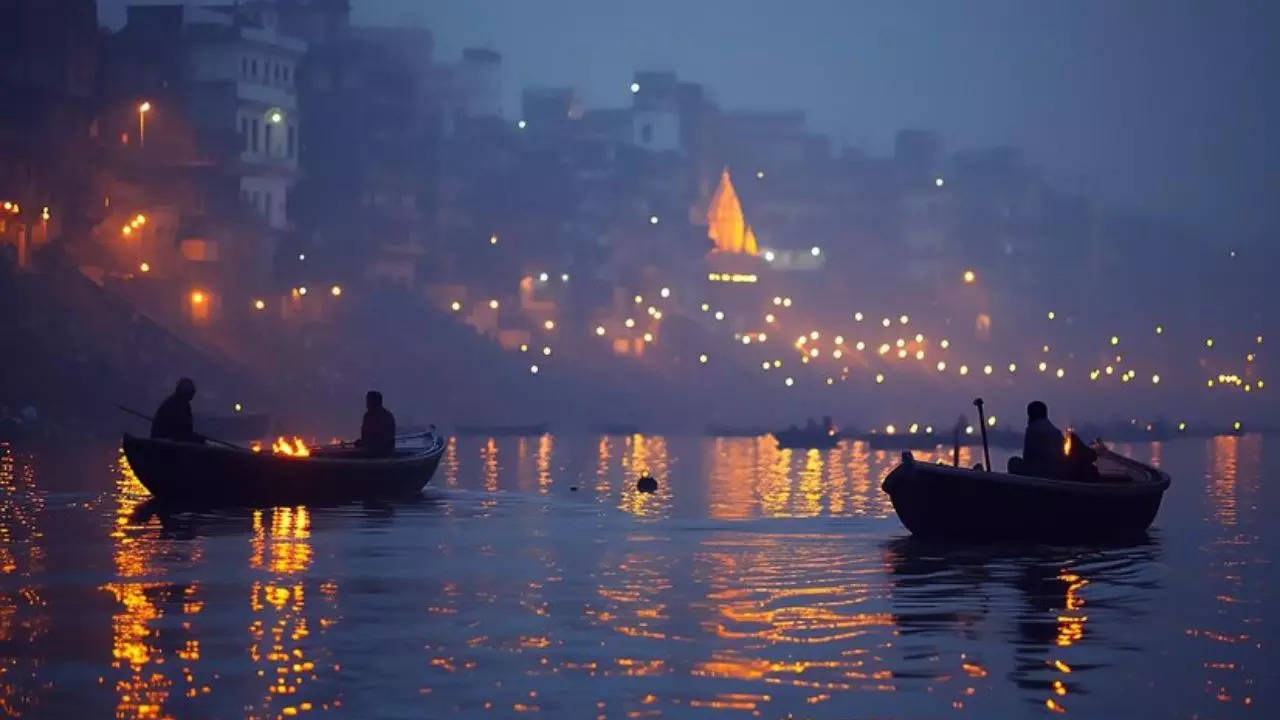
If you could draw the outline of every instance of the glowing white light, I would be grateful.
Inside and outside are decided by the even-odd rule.
[[[864,318],[863,312],[855,312],[854,315],[855,322],[862,322]]]
[[[944,349],[948,349],[949,347],[949,340],[945,339],[942,339],[939,344],[940,348]]]
[[[630,84],[630,89],[631,93],[635,94],[640,91],[640,85],[637,81]]]
[[[522,130],[526,128],[527,126],[527,122],[523,119],[518,121],[517,126],[518,128]]]
[[[793,385],[794,384],[794,380],[792,377],[788,377],[784,379],[784,384],[789,387]]]
[[[766,262],[773,262],[776,256],[773,250],[766,250],[764,253],[764,258]]]
[[[937,177],[934,182],[936,187],[940,188],[944,186],[945,182],[942,177]]]
[[[670,289],[667,287],[663,287],[660,291],[660,296],[663,298],[669,298],[671,293]]]
[[[488,303],[489,308],[494,310],[498,309],[500,304],[498,300],[492,298]]]
[[[855,344],[855,348],[859,351],[861,351],[865,350],[865,342],[861,341],[859,341]]]
[[[714,314],[715,320],[719,321],[723,320],[725,316],[724,312],[717,310]]]
[[[821,249],[817,246],[813,246],[810,250],[811,256],[817,257],[821,255]]]
[[[904,314],[899,317],[899,322],[904,325],[909,324],[909,316]]]
[[[532,364],[529,369],[530,373],[532,374],[536,374],[539,372],[539,368],[537,364]]]
[[[539,275],[539,280],[544,283],[548,282],[549,278],[549,274],[546,272],[541,272]]]
[[[606,334],[606,329],[602,326],[598,326],[594,329],[597,336],[602,336]]]
[[[700,354],[699,357],[699,362],[702,364],[706,364],[708,361],[708,356],[705,354]]]

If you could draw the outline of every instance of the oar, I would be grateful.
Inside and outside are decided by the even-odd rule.
[[[436,435],[433,430],[429,430],[421,432],[397,435],[393,438],[397,441],[407,440]],[[329,443],[323,447],[336,448],[354,447],[357,441],[340,441],[336,443]]]
[[[992,473],[989,451],[984,410],[984,403],[981,398],[977,398],[972,402],[978,409],[986,470]]]
[[[116,408],[124,412],[133,415],[148,422],[152,422],[155,420],[152,417],[133,409],[117,404]],[[202,438],[210,442],[230,448],[240,450],[246,450],[243,446],[238,445],[221,440],[212,437],[201,435]]]

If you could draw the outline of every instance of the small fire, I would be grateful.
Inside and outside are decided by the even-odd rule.
[[[310,455],[310,450],[300,437],[294,436],[291,441],[280,435],[272,446],[272,450],[273,454],[298,457],[306,457]]]
[[[1072,439],[1072,435],[1069,431],[1065,436],[1063,447],[1064,456],[1069,457],[1071,453]]]

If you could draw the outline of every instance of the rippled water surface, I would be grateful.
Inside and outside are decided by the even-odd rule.
[[[924,545],[907,538],[878,484],[896,459],[854,443],[826,452],[777,451],[769,439],[548,436],[536,439],[457,439],[421,501],[380,506],[295,507],[159,517],[114,450],[8,448],[0,458],[0,716],[101,718],[452,717],[683,718],[716,717],[929,718],[951,715],[982,717],[1280,717],[1280,656],[1276,652],[1277,491],[1268,485],[1280,468],[1275,439],[1252,436],[1118,448],[1168,469],[1175,479],[1148,541],[1124,547],[1008,548]],[[663,481],[655,496],[635,493],[634,477],[646,469]]]

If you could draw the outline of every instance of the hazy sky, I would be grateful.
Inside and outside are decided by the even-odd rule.
[[[674,69],[684,78],[704,83],[724,107],[795,107],[807,110],[814,128],[875,154],[889,151],[896,128],[919,127],[941,130],[952,148],[1013,143],[1067,185],[1238,233],[1280,230],[1280,96],[1277,91],[1280,50],[1271,36],[1280,25],[1280,3],[1263,0],[875,0],[352,0],[356,22],[372,24],[412,23],[434,31],[438,59],[453,59],[464,46],[487,45],[504,54],[508,114],[518,115],[520,88],[529,85],[573,85],[592,107],[627,104],[634,69]],[[123,0],[103,0],[103,22],[118,23]]]

